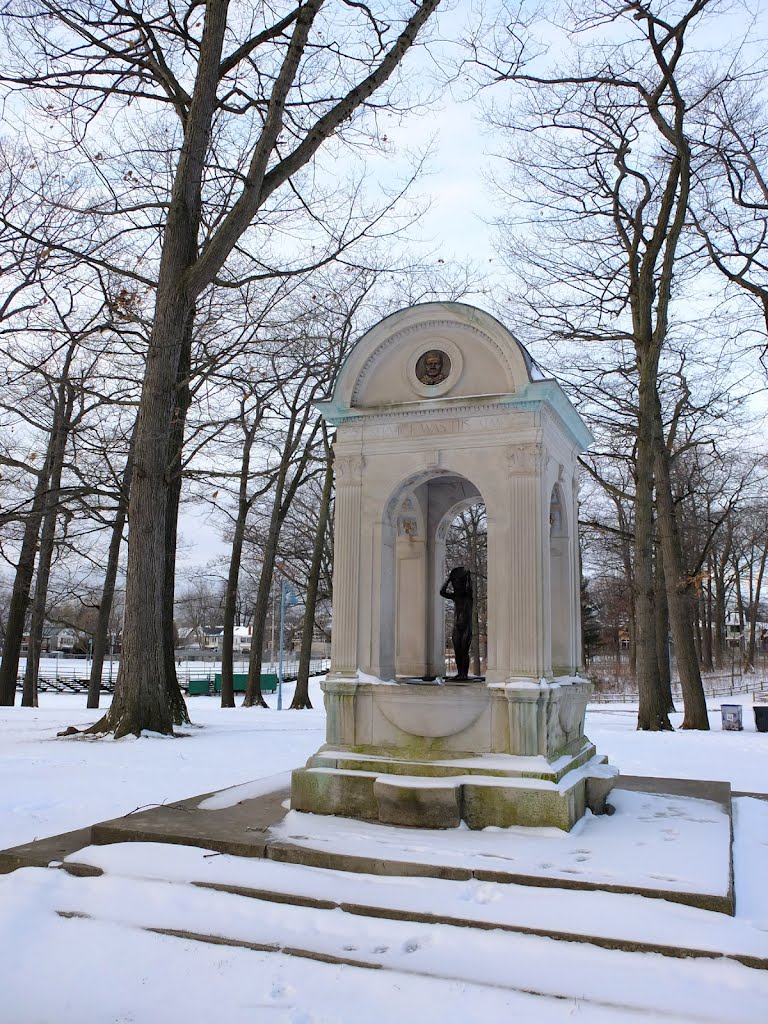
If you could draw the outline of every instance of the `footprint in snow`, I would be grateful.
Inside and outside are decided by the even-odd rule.
[[[292,995],[296,992],[293,987],[277,980],[271,987],[270,996],[272,999],[279,1000]]]

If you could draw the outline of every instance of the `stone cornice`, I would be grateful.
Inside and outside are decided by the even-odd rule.
[[[502,417],[513,412],[534,413],[548,410],[564,428],[570,441],[578,452],[584,451],[594,441],[591,433],[569,401],[559,384],[553,380],[530,382],[525,388],[515,394],[440,399],[369,408],[350,408],[337,405],[333,400],[315,403],[327,422],[335,426],[351,423],[378,425],[388,423],[427,420],[439,422],[441,418],[468,420],[481,417]]]

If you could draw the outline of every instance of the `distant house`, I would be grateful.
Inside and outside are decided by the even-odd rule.
[[[312,643],[310,656],[313,658],[321,658],[329,656],[331,636],[329,623],[325,627],[316,624],[312,633]],[[293,632],[290,643],[290,649],[297,650],[301,648],[303,633],[300,624]]]
[[[224,630],[222,626],[211,626],[207,627],[181,627],[177,628],[178,642],[177,647],[186,649],[195,648],[205,651],[220,653],[223,649]],[[252,626],[246,626],[236,625],[234,629],[233,647],[234,653],[241,654],[249,652],[251,647]]]
[[[177,627],[177,633],[178,641],[177,646],[181,648],[201,648],[201,630],[197,627]]]
[[[46,625],[42,629],[41,647],[40,654],[46,654],[56,651],[63,653],[70,654],[81,649],[82,645],[81,639],[76,631],[68,627],[62,628],[58,626]],[[21,646],[21,655],[28,654],[29,642],[29,633],[24,633]]]
[[[201,632],[201,638],[200,645],[203,650],[215,650],[220,649],[220,642],[223,635],[223,629],[220,627],[204,627]]]
[[[739,646],[743,638],[747,642],[749,635],[749,626],[746,621],[742,632],[742,625],[736,615],[732,614],[727,617],[725,625],[725,638],[728,645],[733,646]],[[756,635],[758,646],[762,649],[768,649],[768,624],[756,622]]]
[[[233,651],[236,655],[250,652],[252,635],[252,626],[235,625],[233,632]],[[216,632],[216,646],[218,651],[223,651],[224,632],[223,628]]]

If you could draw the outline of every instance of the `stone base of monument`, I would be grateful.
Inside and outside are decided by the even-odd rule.
[[[584,717],[591,684],[577,676],[548,681],[510,680],[504,683],[451,682],[421,685],[330,677],[323,685],[328,719],[326,745],[292,776],[291,807],[296,810],[423,828],[456,828],[462,820],[471,828],[550,825],[569,831],[588,808],[601,814],[617,774],[584,735]]]

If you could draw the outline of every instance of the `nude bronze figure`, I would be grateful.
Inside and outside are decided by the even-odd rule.
[[[452,633],[452,642],[454,650],[457,671],[456,680],[468,680],[472,627],[472,616],[473,594],[470,572],[463,566],[454,567],[440,590],[441,596],[454,602],[454,623]]]

